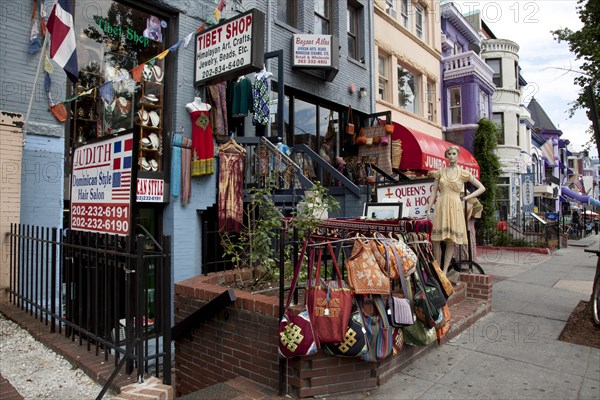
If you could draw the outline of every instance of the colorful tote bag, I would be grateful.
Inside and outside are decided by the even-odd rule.
[[[351,286],[355,294],[388,294],[390,290],[390,283],[389,279],[382,271],[373,253],[372,247],[368,241],[364,241],[359,236],[355,240],[351,255],[346,261],[346,265],[349,285]]]

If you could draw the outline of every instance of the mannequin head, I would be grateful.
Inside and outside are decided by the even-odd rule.
[[[447,159],[448,157],[448,153],[452,150],[456,151],[456,154],[459,155],[460,153],[460,148],[458,146],[454,145],[451,145],[446,149],[444,154]]]

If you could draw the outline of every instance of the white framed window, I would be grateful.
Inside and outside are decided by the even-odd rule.
[[[386,13],[395,19],[397,17],[397,13],[396,6],[397,0],[385,0],[385,7]]]
[[[380,54],[378,58],[378,91],[379,99],[386,101],[389,101],[389,57],[384,54]]]
[[[298,16],[298,7],[297,0],[277,0],[277,19],[293,27],[297,28]]]
[[[505,143],[504,126],[504,113],[502,112],[495,112],[491,114],[493,115],[491,120],[496,124],[498,131],[498,140],[497,144],[502,145]]]
[[[454,88],[450,88],[448,92],[449,96],[449,101],[448,101],[450,113],[450,125],[458,125],[462,124],[461,94],[461,87],[456,87]]]
[[[434,120],[435,108],[435,101],[436,97],[435,88],[435,84],[432,82],[428,82],[427,85],[427,118],[430,122]]]
[[[478,115],[480,119],[483,118],[489,118],[488,96],[485,92],[481,91],[479,93],[479,113]]]
[[[422,6],[417,4],[415,7],[415,32],[416,36],[422,40],[426,39],[425,35],[426,29],[426,14],[425,10]]]
[[[498,87],[502,87],[502,76],[501,59],[499,58],[492,58],[484,60],[493,71],[493,83]]]
[[[360,19],[360,9],[351,2],[349,1],[347,5],[347,40],[348,56],[356,61],[360,59],[359,53],[360,54],[359,42],[358,38],[361,37],[360,32],[359,17]]]
[[[410,1],[412,0],[400,0],[401,2],[401,20],[402,24],[405,28],[410,29]]]
[[[398,105],[408,111],[414,113],[418,113],[418,106],[420,98],[419,87],[419,80],[417,75],[400,65],[398,65],[397,68],[398,92]]]
[[[331,5],[330,0],[314,0],[314,12],[315,16],[314,27],[314,34],[329,34],[330,32],[331,9]]]

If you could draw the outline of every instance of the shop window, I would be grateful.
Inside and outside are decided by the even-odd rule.
[[[492,116],[492,121],[496,124],[498,135],[498,144],[501,145],[505,144],[504,129],[504,114],[502,113],[493,113]]]
[[[415,32],[418,38],[422,40],[426,40],[425,31],[426,33],[426,10],[420,5],[415,5]]]
[[[385,10],[388,15],[395,19],[397,17],[396,4],[397,0],[386,0],[385,3]]]
[[[69,155],[72,146],[97,138],[130,130],[135,127],[139,128],[141,137],[148,139],[148,146],[140,156],[140,168],[144,159],[148,171],[163,172],[162,160],[163,150],[163,109],[165,105],[165,59],[154,58],[166,48],[169,20],[163,16],[113,1],[95,2],[93,7],[85,7],[90,1],[82,1],[77,4],[74,15],[79,69],[79,81],[71,89],[71,95],[78,97],[70,103],[73,116],[69,123],[70,135],[66,144]],[[146,63],[139,84],[133,77],[133,68],[153,58],[153,63]],[[100,87],[106,82],[112,82],[111,86]],[[89,94],[84,94],[91,89],[97,89]]]
[[[389,101],[389,57],[381,53],[378,58],[378,75],[379,89],[378,93],[381,100],[385,101]]]
[[[449,89],[449,102],[448,102],[450,110],[450,125],[462,125],[462,115],[461,92],[461,87],[456,87]]]
[[[293,27],[298,28],[298,7],[297,0],[277,0],[277,17],[279,21],[283,22],[288,25]]]
[[[486,59],[485,61],[489,67],[493,70],[493,82],[496,86],[497,87],[502,87],[503,83],[502,80],[502,76],[501,59],[497,58],[489,58],[491,59]]]
[[[314,11],[315,15],[314,28],[314,34],[330,34],[331,8],[331,0],[314,0]]]
[[[405,28],[410,29],[410,1],[412,0],[400,0],[401,2],[401,20],[402,24]]]
[[[347,39],[348,57],[358,61],[360,58],[360,54],[359,37],[361,37],[360,32],[360,11],[359,7],[352,2],[348,2],[347,9]]]
[[[398,64],[397,70],[398,92],[398,105],[408,111],[416,114],[418,111],[417,107],[419,99],[419,81],[416,75],[410,71],[399,65]]]

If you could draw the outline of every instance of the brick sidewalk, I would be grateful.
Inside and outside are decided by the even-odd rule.
[[[12,385],[11,383],[0,374],[0,400],[22,400],[23,398]]]

